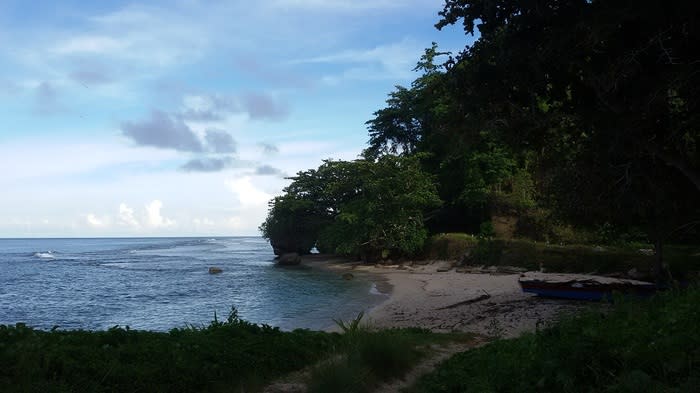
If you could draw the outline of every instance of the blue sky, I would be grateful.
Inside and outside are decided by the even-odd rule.
[[[258,235],[257,227],[266,215],[268,201],[290,182],[283,177],[319,165],[323,158],[352,159],[364,148],[367,137],[365,125],[395,85],[408,85],[417,75],[411,71],[425,48],[438,41],[441,50],[458,51],[468,40],[458,28],[437,31],[434,27],[442,0],[303,0],[233,1],[195,0],[137,2],[115,1],[58,1],[34,2],[5,0],[0,3],[0,147],[0,237],[187,236]]]

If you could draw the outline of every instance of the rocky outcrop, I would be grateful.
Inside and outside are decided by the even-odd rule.
[[[299,254],[295,252],[291,252],[293,253],[286,253],[279,256],[278,262],[277,260],[278,265],[287,266],[292,266],[297,265],[301,263],[301,258]]]
[[[270,243],[273,249],[274,255],[281,256],[290,253],[296,253],[300,255],[308,254],[313,246],[313,242],[306,240],[306,241],[292,237],[287,237],[281,238],[270,239]]]
[[[210,274],[219,274],[223,272],[223,270],[221,268],[217,267],[209,267],[208,272]]]

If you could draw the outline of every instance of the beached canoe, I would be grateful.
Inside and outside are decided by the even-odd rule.
[[[649,296],[657,290],[656,284],[636,280],[605,277],[592,275],[574,274],[562,274],[531,272],[520,275],[519,284],[524,292],[537,294],[538,296],[584,300],[593,300],[610,299],[614,291],[635,296]]]

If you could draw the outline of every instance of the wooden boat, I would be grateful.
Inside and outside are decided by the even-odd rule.
[[[605,277],[592,275],[574,274],[563,274],[528,272],[521,275],[518,282],[524,292],[537,294],[544,297],[548,297],[583,300],[598,300],[611,298],[614,291],[635,296],[649,296],[657,290],[656,284],[636,280]]]

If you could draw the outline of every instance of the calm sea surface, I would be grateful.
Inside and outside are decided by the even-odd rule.
[[[47,330],[57,325],[62,329],[105,329],[116,325],[129,326],[133,329],[165,330],[190,324],[209,324],[216,312],[220,319],[225,319],[231,306],[235,306],[242,318],[252,322],[268,324],[286,329],[301,328],[323,329],[333,325],[332,318],[349,318],[383,299],[368,279],[344,280],[336,273],[300,268],[279,268],[274,265],[272,248],[264,239],[255,237],[230,238],[130,238],[108,239],[0,239],[0,324],[22,323]],[[224,273],[215,275],[207,274],[210,266],[220,267]]]

